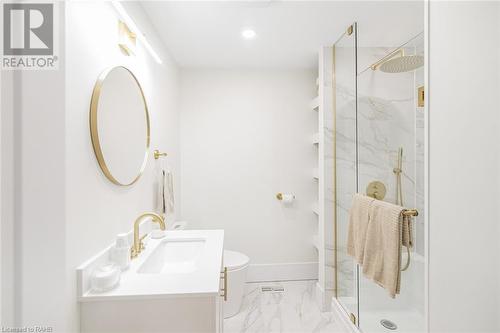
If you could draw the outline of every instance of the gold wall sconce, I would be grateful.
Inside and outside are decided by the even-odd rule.
[[[119,32],[118,40],[118,44],[123,53],[129,56],[133,55],[135,54],[136,44],[136,34],[132,32],[129,28],[124,22],[120,21],[118,23],[119,28],[118,34]]]
[[[158,158],[163,157],[167,156],[167,153],[161,152],[158,150],[154,150],[154,156],[155,160],[160,159]]]

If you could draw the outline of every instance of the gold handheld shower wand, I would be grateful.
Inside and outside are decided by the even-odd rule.
[[[393,170],[396,176],[396,204],[402,206],[403,206],[403,202],[402,179],[402,171],[403,149],[401,146],[398,150],[397,166]],[[410,245],[406,246],[407,252],[407,260],[405,266],[400,270],[405,272],[409,267],[411,258],[410,251]],[[403,216],[403,219],[411,219],[409,216]],[[403,223],[408,222],[406,223],[411,223],[411,220],[405,221],[403,220]]]
[[[398,152],[397,167],[393,169],[393,171],[396,175],[396,204],[403,206],[403,201],[402,180],[402,165],[403,153],[403,149],[401,146],[398,150]]]

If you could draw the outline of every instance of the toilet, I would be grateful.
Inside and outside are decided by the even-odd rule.
[[[228,318],[234,316],[240,311],[245,291],[245,286],[249,262],[249,257],[236,251],[224,250],[224,267],[227,267],[227,299],[224,303],[224,318]]]

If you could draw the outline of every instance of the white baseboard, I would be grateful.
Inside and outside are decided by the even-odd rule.
[[[250,264],[247,277],[247,282],[261,282],[280,281],[303,280],[313,280],[318,279],[318,262],[305,262],[301,263],[288,263],[266,264]]]
[[[352,333],[362,333],[356,325],[350,320],[349,316],[338,301],[334,298],[332,298],[331,307],[332,312],[334,312],[342,326],[345,330],[345,332]]]

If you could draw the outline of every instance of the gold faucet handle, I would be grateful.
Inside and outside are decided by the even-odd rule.
[[[145,238],[146,237],[149,235],[147,233],[143,235],[140,239],[139,246],[140,246],[140,250],[144,250],[145,249],[145,245],[144,245],[143,241]]]
[[[131,247],[130,252],[130,258],[133,259],[137,257],[139,253],[137,252],[136,251],[134,247]]]

